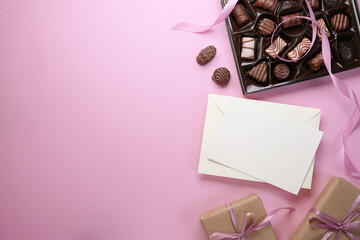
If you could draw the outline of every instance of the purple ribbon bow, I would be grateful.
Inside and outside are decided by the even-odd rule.
[[[287,207],[276,209],[269,214],[261,223],[257,225],[257,220],[255,214],[250,212],[245,215],[242,226],[241,231],[239,231],[238,224],[232,206],[228,202],[227,206],[232,222],[237,232],[233,234],[227,233],[216,232],[211,235],[210,235],[209,239],[212,240],[229,240],[233,239],[242,240],[246,240],[244,235],[246,235],[259,230],[265,227],[269,224],[270,224],[271,219],[281,210],[286,210],[291,211],[295,210],[295,208]],[[247,228],[247,224],[249,217],[252,217],[252,222]]]
[[[350,240],[357,240],[358,238],[348,231],[351,230],[360,231],[360,220],[353,221],[360,216],[360,212],[356,209],[360,202],[360,194],[359,194],[348,211],[343,219],[339,221],[333,217],[318,210],[314,208],[310,208],[312,209],[308,210],[316,215],[309,218],[309,222],[311,227],[319,229],[329,230],[323,237],[321,240],[326,240],[330,238],[334,234],[336,234],[334,240],[339,240],[344,233]],[[320,224],[313,224],[311,221],[315,219],[321,222]]]

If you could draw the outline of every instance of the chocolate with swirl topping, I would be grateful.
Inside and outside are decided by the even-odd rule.
[[[288,58],[294,61],[296,61],[300,58],[307,52],[311,45],[311,41],[308,38],[304,37],[300,43],[291,51],[287,54]]]

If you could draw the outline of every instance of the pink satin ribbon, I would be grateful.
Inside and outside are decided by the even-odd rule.
[[[360,212],[356,210],[356,209],[360,202],[360,194],[359,194],[346,214],[342,220],[340,221],[316,209],[312,208],[308,211],[317,215],[309,218],[309,223],[311,227],[319,229],[329,230],[323,237],[321,240],[328,240],[331,236],[335,234],[334,240],[340,240],[341,236],[345,234],[350,240],[357,240],[358,238],[348,231],[351,230],[360,231],[360,220],[353,221],[360,216]],[[313,224],[311,221],[315,219],[323,223],[320,224]]]
[[[351,101],[354,103],[355,107],[350,117],[347,121],[341,134],[342,158],[346,169],[351,176],[360,180],[360,173],[355,166],[346,153],[346,143],[360,120],[360,105],[355,93],[344,83],[332,73],[331,64],[331,50],[329,41],[324,31],[316,20],[314,13],[308,0],[305,0],[311,17],[301,16],[296,16],[288,19],[280,23],[275,29],[271,38],[271,43],[273,43],[273,39],[276,31],[285,21],[289,21],[293,18],[301,18],[312,22],[313,28],[312,41],[309,49],[301,58],[305,57],[311,49],[315,41],[317,27],[321,28],[322,38],[322,51],[324,62],[333,83],[337,89]],[[174,26],[173,29],[199,33],[208,31],[210,29],[227,18],[239,0],[229,0],[214,22],[210,25],[206,25],[204,26],[181,22]],[[273,44],[271,44],[273,51],[278,58],[286,62],[292,62],[292,60],[281,58],[274,50]]]
[[[224,233],[216,232],[211,235],[210,235],[209,239],[212,240],[229,240],[233,239],[242,240],[246,240],[244,235],[246,235],[259,230],[265,227],[269,224],[271,220],[279,211],[284,210],[293,211],[296,209],[289,207],[285,207],[277,209],[271,212],[261,223],[257,224],[256,225],[257,221],[255,214],[250,212],[245,215],[242,226],[241,231],[239,231],[238,225],[235,214],[231,205],[228,202],[227,206],[232,222],[236,230],[236,233],[232,234],[228,233]],[[253,217],[251,218],[253,219],[251,223],[247,228],[246,226],[248,222],[248,217]]]
[[[344,163],[346,169],[351,176],[355,178],[360,179],[360,173],[354,165],[346,153],[346,144],[349,138],[354,130],[360,119],[360,106],[355,93],[345,84],[332,73],[331,62],[331,50],[329,42],[325,32],[321,27],[321,25],[317,22],[310,4],[307,0],[305,0],[309,10],[310,17],[300,16],[296,16],[292,18],[300,18],[308,20],[312,22],[313,27],[312,42],[310,47],[306,54],[303,57],[310,51],[315,41],[317,27],[319,27],[321,31],[322,35],[322,52],[325,65],[331,78],[333,83],[338,90],[349,99],[354,103],[355,107],[342,132],[341,137],[342,152],[342,156]],[[273,40],[274,34],[281,24],[282,25],[285,21],[292,19],[290,18],[280,23],[274,31],[271,39],[271,43]],[[282,60],[287,62],[291,62],[291,60],[287,60],[280,57],[278,55],[274,50],[274,48],[272,47],[275,54],[278,58]]]
[[[183,22],[181,22],[175,25],[172,29],[185,31],[197,33],[205,32],[209,30],[213,27],[226,19],[230,14],[236,5],[238,1],[239,0],[229,0],[224,7],[218,16],[211,25],[199,25]]]

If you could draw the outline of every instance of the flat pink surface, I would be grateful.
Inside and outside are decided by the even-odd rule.
[[[288,239],[332,175],[343,176],[360,187],[360,181],[349,178],[342,164],[340,146],[340,132],[353,108],[352,104],[338,92],[327,77],[249,96],[256,99],[323,109],[321,127],[325,134],[318,150],[312,191],[303,190],[296,196],[266,184],[199,175],[197,169],[208,93],[242,97],[240,87],[225,25],[221,24],[206,34],[194,34],[170,30],[171,26],[180,21],[209,24],[221,8],[218,0],[119,1],[115,0],[13,0],[0,1],[0,240],[97,240],[134,239],[180,239],[192,240],[207,239],[199,220],[200,213],[254,192],[261,196],[268,211],[281,206],[294,206],[298,210],[291,214],[281,214],[272,223],[280,239]],[[231,71],[232,79],[228,87],[220,88],[211,81],[212,70],[224,65]],[[217,47],[218,52],[215,59],[205,67],[196,64],[195,58],[199,50],[211,44]],[[360,96],[360,68],[337,75]],[[360,128],[351,137],[348,152],[360,168]]]

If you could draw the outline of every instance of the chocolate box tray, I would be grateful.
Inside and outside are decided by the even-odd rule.
[[[304,0],[279,0],[273,12],[259,7],[254,7],[255,2],[260,0],[239,0],[237,5],[241,4],[249,19],[248,23],[239,26],[233,14],[231,14],[226,20],[227,27],[234,57],[243,93],[248,94],[312,79],[323,76],[328,75],[327,69],[323,66],[317,71],[310,70],[309,61],[321,52],[321,41],[317,38],[309,54],[295,63],[288,63],[276,58],[270,57],[264,50],[270,46],[271,34],[267,36],[262,35],[258,30],[258,24],[260,20],[266,18],[272,20],[276,26],[281,22],[280,18],[285,15],[296,13],[305,16],[310,16]],[[323,19],[330,34],[329,39],[332,55],[332,69],[333,73],[340,72],[355,68],[360,66],[360,47],[355,47],[360,45],[360,27],[358,6],[356,0],[319,0],[319,8],[313,9],[316,19]],[[312,31],[311,22],[303,20],[301,26],[286,28],[286,30],[282,24],[279,28],[274,37],[274,41],[279,35],[288,45],[278,54],[283,58],[288,59],[287,54],[295,48],[304,37],[312,40]],[[255,38],[254,57],[251,59],[241,59],[242,41],[243,37],[250,37]],[[267,67],[267,75],[265,83],[258,81],[249,75],[249,70],[261,63],[265,63]],[[344,14],[348,17],[349,25],[344,31],[336,31],[333,27],[331,21],[332,17],[340,13]],[[290,76],[284,81],[280,81],[274,77],[274,67],[280,63],[285,63],[290,71]],[[227,0],[221,0],[223,8]]]

